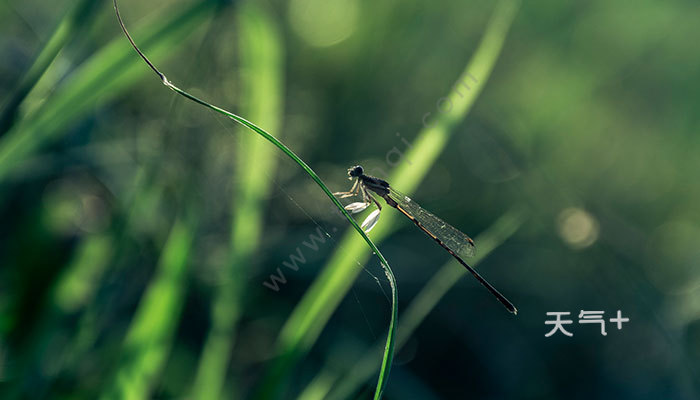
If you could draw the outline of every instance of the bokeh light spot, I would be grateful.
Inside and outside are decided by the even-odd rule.
[[[299,36],[309,44],[316,47],[327,47],[338,43],[348,38],[356,29],[359,12],[359,5],[357,0],[291,0],[289,7],[289,17],[291,26]]]
[[[557,223],[557,227],[560,235],[566,244],[575,249],[583,249],[593,244],[597,239],[599,235],[599,225],[597,219],[585,210],[578,208],[566,208],[560,212]]]

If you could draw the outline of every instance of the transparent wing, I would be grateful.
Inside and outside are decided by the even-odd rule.
[[[464,258],[474,256],[476,251],[474,243],[470,237],[423,208],[410,198],[390,187],[390,192],[389,196],[401,206],[405,211],[416,219],[423,227],[429,231],[446,246],[460,256]]]

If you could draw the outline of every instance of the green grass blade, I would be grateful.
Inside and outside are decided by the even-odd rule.
[[[22,346],[23,350],[17,349],[22,356],[13,365],[13,372],[18,377],[8,381],[7,385],[3,388],[1,397],[6,400],[21,398],[26,388],[37,383],[31,381],[31,371],[48,358],[48,354],[57,355],[48,351],[52,340],[56,338],[57,327],[66,316],[77,313],[85,304],[93,299],[95,288],[93,284],[99,280],[109,264],[113,249],[108,235],[100,234],[82,242],[77,246],[74,257],[68,265],[65,271],[61,274],[51,292],[34,329],[25,333],[27,344]]]
[[[393,357],[394,342],[398,311],[398,296],[395,278],[388,263],[379,250],[321,179],[304,161],[278,139],[253,123],[237,115],[194,96],[171,83],[154,65],[137,46],[129,34],[119,14],[116,0],[114,0],[115,11],[120,24],[125,34],[133,47],[141,57],[159,77],[164,85],[179,94],[211,110],[226,116],[261,136],[283,152],[302,168],[322,190],[349,222],[379,259],[391,286],[392,298],[392,314],[388,331],[381,371],[377,383],[376,396],[380,397],[386,384]]]
[[[450,111],[440,115],[419,133],[410,151],[404,156],[411,161],[411,166],[403,163],[390,175],[389,180],[393,186],[409,194],[415,190],[446,145],[453,132],[453,126],[464,118],[486,83],[505,40],[507,32],[518,8],[519,3],[511,0],[504,0],[499,3],[493,16],[475,53],[456,83],[468,82],[472,89],[468,91],[457,85],[448,95],[453,105]],[[274,388],[288,375],[295,360],[304,355],[317,339],[331,315],[347,292],[360,271],[356,262],[365,263],[370,255],[355,235],[346,234],[321,274],[306,293],[287,321],[279,337],[277,353],[283,355],[270,370],[262,383],[263,387]],[[375,241],[379,242],[388,236],[400,226],[398,213],[386,213],[371,233]],[[473,83],[472,77],[478,81]]]
[[[375,400],[381,399],[387,384],[395,352],[396,327],[398,323],[398,301],[395,278],[391,269],[387,266],[384,271],[392,285],[392,313],[386,340],[385,343],[383,356],[376,385],[374,397]]]
[[[347,211],[322,180],[309,166],[290,149],[275,137],[251,122],[237,115],[211,104],[192,95],[172,84],[164,75],[160,75],[164,84],[176,92],[195,102],[216,112],[227,116],[240,124],[262,136],[282,151],[300,166],[317,184],[346,218],[360,235],[366,244],[370,246],[371,251],[378,257],[388,279],[390,283],[392,294],[392,314],[385,347],[385,353],[383,358],[382,367],[377,386],[377,395],[380,396],[386,383],[392,360],[398,309],[398,295],[394,276],[387,261],[378,249]],[[262,393],[258,395],[267,398],[267,390],[278,391],[278,389],[264,384]],[[290,353],[283,353],[281,358],[289,361],[297,358],[298,354]],[[286,362],[279,365],[290,366]]]
[[[441,267],[412,301],[401,316],[396,342],[397,348],[401,348],[442,297],[467,273],[461,265],[452,260]],[[380,346],[379,344],[370,348],[360,360],[346,369],[347,375],[330,377],[330,373],[326,372],[321,382],[323,387],[328,389],[331,382],[339,382],[339,386],[329,394],[319,389],[309,388],[304,392],[315,393],[320,397],[307,397],[308,400],[315,399],[343,399],[350,398],[375,372],[379,366],[374,355]],[[479,244],[479,250],[471,265],[477,266],[497,248],[516,232],[525,220],[526,214],[524,209],[519,206],[508,211],[502,216],[490,227],[475,238]]]
[[[217,282],[211,312],[211,324],[200,359],[191,398],[206,400],[222,399],[222,392],[231,351],[235,340],[236,325],[240,316],[245,287],[242,283],[253,260],[253,256],[259,247],[263,222],[264,200],[269,195],[271,180],[267,177],[277,166],[274,148],[257,136],[242,134],[233,177],[232,221],[229,257]],[[279,131],[283,110],[283,53],[281,37],[269,13],[256,3],[248,1],[239,5],[237,12],[239,47],[240,45],[241,110],[270,131]]]
[[[53,294],[51,303],[56,305],[60,312],[67,314],[83,308],[87,302],[92,301],[99,282],[108,266],[114,251],[114,245],[110,236],[106,234],[94,235],[81,241],[74,258],[66,270],[57,281]]]
[[[22,78],[11,96],[5,104],[0,115],[0,135],[6,132],[15,119],[17,111],[26,97],[56,57],[61,49],[90,21],[93,14],[101,0],[80,0],[62,19],[49,39],[40,51],[32,64]]]
[[[57,139],[66,132],[67,127],[89,111],[116,97],[134,84],[146,74],[138,60],[134,58],[131,48],[121,39],[115,38],[112,42],[94,55],[78,68],[39,110],[25,117],[11,128],[0,140],[0,182],[7,178],[9,174],[17,169],[25,159],[46,144]],[[191,6],[175,17],[164,22],[156,23],[148,20],[137,28],[139,38],[143,38],[144,48],[149,49],[155,60],[164,60],[195,29],[208,20],[216,5],[215,1],[202,1]]]
[[[184,300],[187,277],[187,267],[196,224],[185,218],[179,218],[174,224],[165,245],[155,276],[146,291],[139,305],[126,337],[120,361],[113,381],[102,395],[101,399],[148,399],[154,382],[162,368],[169,352]]]

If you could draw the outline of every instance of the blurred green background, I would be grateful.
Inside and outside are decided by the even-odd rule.
[[[136,41],[175,85],[256,123],[291,147],[335,192],[350,188],[345,169],[358,163],[476,239],[479,271],[520,309],[511,315],[426,236],[388,207],[371,234],[397,276],[399,297],[397,351],[385,399],[603,399],[695,399],[700,397],[700,188],[695,174],[700,168],[700,50],[700,7],[694,1],[440,2],[343,0],[237,1],[124,1],[119,8]],[[304,171],[263,138],[169,91],[128,46],[108,0],[5,1],[0,4],[0,330],[0,399],[176,399],[319,399],[372,398],[391,310],[388,284],[378,260]],[[631,320],[620,328],[578,323],[579,311],[604,311],[607,320],[619,311]],[[546,312],[570,312],[572,338],[559,333],[547,338]]]

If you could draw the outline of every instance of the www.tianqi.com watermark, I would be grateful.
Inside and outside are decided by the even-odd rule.
[[[299,271],[299,265],[306,265],[307,259],[303,250],[307,249],[316,252],[320,250],[320,246],[326,243],[327,236],[321,227],[317,227],[315,233],[308,234],[308,241],[306,240],[302,241],[301,246],[296,247],[296,253],[291,253],[288,257],[288,261],[283,261],[282,265],[288,269],[294,271]],[[276,292],[280,291],[279,284],[286,284],[287,280],[281,268],[279,266],[276,270],[277,274],[270,274],[269,281],[262,282],[264,286]],[[303,245],[306,249],[302,249]]]
[[[299,271],[299,265],[305,265],[307,260],[303,250],[309,249],[316,253],[320,248],[319,244],[325,244],[327,235],[321,227],[317,227],[316,234],[309,234],[308,241],[304,240],[300,246],[296,247],[296,253],[290,253],[288,260],[282,262],[282,266],[292,271]],[[411,165],[411,161],[405,158],[404,153],[412,148],[412,144],[397,132],[395,136],[399,137],[403,145],[403,151],[396,146],[392,147],[385,155],[385,162],[392,169],[404,161]],[[280,291],[280,285],[286,284],[287,280],[282,268],[278,267],[275,274],[270,274],[269,279],[263,282],[264,286],[276,292]],[[448,95],[437,99],[435,106],[438,114],[447,114],[453,111],[454,104]],[[457,82],[453,88],[453,92],[457,94],[460,98],[464,98],[466,94],[463,90],[470,91],[471,89],[470,83],[464,79]],[[434,126],[435,122],[433,117],[433,112],[426,112],[421,119],[424,128],[430,128]],[[373,175],[386,177],[388,175],[384,169],[380,168],[375,168],[371,170]],[[473,83],[479,83],[478,79],[468,72],[465,76],[470,79]],[[342,217],[342,213],[333,206],[334,214]],[[302,249],[303,245],[307,249]]]

